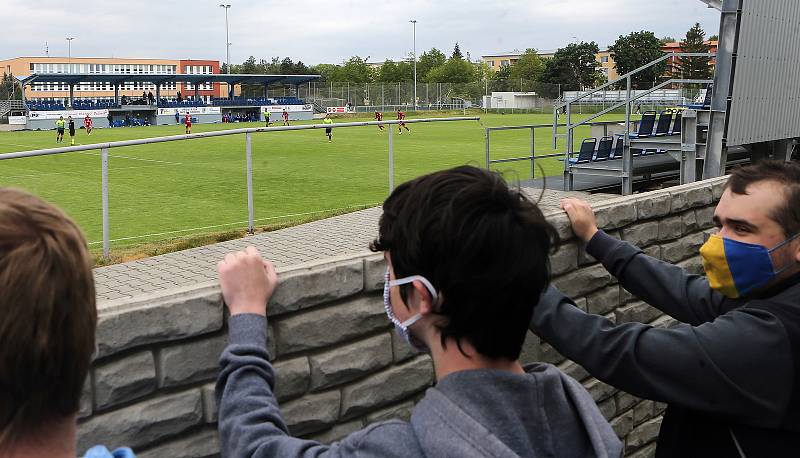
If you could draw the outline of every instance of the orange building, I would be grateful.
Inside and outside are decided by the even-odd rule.
[[[684,52],[680,42],[671,42],[663,45],[661,49],[665,53],[679,53]],[[671,75],[678,65],[679,57],[670,57],[668,60],[668,66],[667,73]],[[705,43],[709,48],[709,52],[716,54],[718,47],[718,41],[714,40],[706,40]],[[716,58],[712,57],[709,65],[714,69],[716,62]]]
[[[191,74],[220,74],[220,65],[218,61],[210,60],[172,60],[162,59],[59,57],[20,57],[0,61],[0,71],[22,78],[35,74],[69,73],[74,74],[152,74],[156,75]],[[65,83],[34,83],[25,87],[25,99],[30,100],[62,100],[69,97],[69,86]],[[75,84],[73,96],[77,99],[113,100],[115,95],[114,87],[110,83],[94,82]],[[171,99],[177,96],[179,90],[184,97],[194,95],[194,89],[191,84],[170,82],[161,85],[160,92],[161,97]],[[119,94],[139,98],[143,92],[156,92],[155,84],[144,82],[130,82],[121,85]],[[199,92],[200,97],[207,101],[212,97],[227,97],[227,91],[221,83],[208,83],[201,86]]]

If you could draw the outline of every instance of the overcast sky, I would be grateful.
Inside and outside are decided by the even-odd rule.
[[[284,55],[308,64],[337,63],[355,54],[375,62],[405,56],[412,50],[412,18],[418,20],[416,38],[418,54],[434,46],[450,54],[456,40],[474,61],[482,55],[532,47],[542,50],[556,49],[572,41],[596,41],[602,47],[610,45],[619,35],[641,30],[651,30],[658,36],[682,37],[695,22],[699,22],[709,35],[718,33],[720,12],[708,8],[698,0],[493,0],[486,1],[434,0],[371,0],[227,0],[232,6],[229,10],[231,61],[240,63],[252,54],[258,59]],[[82,57],[132,57],[225,60],[225,15],[217,0],[91,0],[69,1],[45,0],[0,0],[3,29],[0,45],[0,58],[44,55],[47,41],[50,56],[67,56],[66,36],[77,37],[72,43],[72,55]]]

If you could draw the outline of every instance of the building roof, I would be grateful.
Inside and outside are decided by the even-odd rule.
[[[88,82],[108,82],[112,84],[134,82],[143,82],[157,84],[176,82],[198,84],[204,83],[257,84],[274,84],[278,83],[291,84],[301,84],[318,79],[321,75],[261,75],[239,74],[93,74],[45,73],[47,74],[35,74],[25,77],[18,77],[22,84],[43,83],[61,83],[76,84]]]

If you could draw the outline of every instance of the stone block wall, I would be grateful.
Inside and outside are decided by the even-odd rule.
[[[414,404],[435,380],[429,356],[416,354],[393,333],[383,309],[381,295],[385,263],[380,255],[365,254],[296,267],[280,272],[280,284],[270,304],[268,348],[277,372],[276,392],[291,433],[329,443],[370,423],[393,418],[407,419]],[[79,452],[93,445],[131,446],[140,457],[206,457],[219,455],[214,388],[219,356],[226,343],[226,316],[217,285],[207,284],[145,297],[103,303],[99,316],[97,355],[84,390],[79,423]],[[617,199],[595,206],[600,225],[613,234],[642,247],[647,253],[699,273],[703,271],[696,253],[712,224],[713,206],[721,194],[724,180],[715,180]],[[565,242],[552,257],[554,283],[587,311],[604,315],[617,322],[637,321],[668,327],[673,321],[629,294],[574,240],[565,213],[548,214]],[[589,376],[580,366],[562,357],[549,345],[530,333],[523,351],[523,362],[541,361],[553,363],[578,380],[582,381],[627,447],[627,456],[639,458],[652,455],[664,405],[632,397]]]

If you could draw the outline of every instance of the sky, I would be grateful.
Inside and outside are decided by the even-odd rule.
[[[257,59],[288,56],[308,64],[339,63],[355,54],[372,62],[403,58],[413,51],[413,32],[409,19],[416,19],[416,46],[418,55],[434,46],[449,55],[455,43],[475,61],[482,55],[526,49],[553,50],[575,41],[596,41],[602,48],[612,44],[618,36],[641,30],[652,30],[658,37],[671,36],[680,39],[695,22],[699,22],[708,35],[718,34],[720,12],[708,8],[698,0],[491,0],[487,1],[425,0],[225,0],[232,5],[228,12],[232,63],[240,63],[252,55]],[[0,60],[12,57],[45,55],[46,42],[50,56],[67,56],[67,37],[73,37],[71,53],[76,57],[109,57],[225,60],[225,12],[216,0],[145,0],[123,1],[95,0],[68,1],[46,0],[0,0],[0,13],[4,28],[0,42]]]

